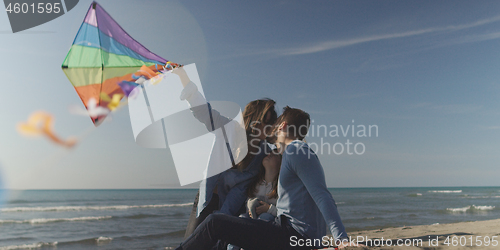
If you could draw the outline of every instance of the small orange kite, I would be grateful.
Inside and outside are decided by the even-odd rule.
[[[74,138],[72,138],[65,140],[60,139],[53,131],[53,120],[54,120],[52,115],[46,112],[42,111],[38,111],[31,114],[26,123],[20,123],[17,125],[17,129],[20,134],[27,136],[37,136],[44,135],[53,142],[62,146],[70,148],[76,144],[77,140]]]

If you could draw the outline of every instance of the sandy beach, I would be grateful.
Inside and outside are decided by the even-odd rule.
[[[345,249],[396,249],[400,248],[405,249],[446,249],[450,248],[455,249],[500,249],[500,219],[494,220],[456,223],[448,224],[440,224],[416,226],[411,226],[352,232],[348,233],[353,240],[358,239],[367,242],[367,247],[359,248],[349,247]]]

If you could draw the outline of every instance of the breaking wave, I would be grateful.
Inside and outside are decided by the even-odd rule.
[[[113,217],[111,216],[101,216],[99,217],[87,217],[67,218],[42,218],[23,220],[0,220],[0,225],[3,224],[21,224],[25,223],[34,224],[42,224],[49,223],[62,222],[66,222],[71,221],[69,222],[80,221],[85,221],[100,220],[109,219]]]
[[[0,212],[33,212],[66,211],[72,211],[95,210],[121,210],[141,208],[156,208],[175,207],[190,206],[194,203],[183,203],[181,204],[169,204],[147,205],[126,205],[104,206],[69,206],[47,207],[24,207],[4,208],[0,209]]]
[[[462,193],[462,190],[430,190],[427,192],[432,193]]]
[[[56,247],[58,243],[58,242],[47,243],[43,242],[38,242],[40,243],[27,244],[19,245],[15,245],[0,247],[0,250],[8,250],[25,249],[35,249],[44,247]]]
[[[495,206],[478,206],[473,205],[469,206],[460,208],[447,208],[446,210],[453,213],[462,213],[480,211],[487,211],[495,209]]]

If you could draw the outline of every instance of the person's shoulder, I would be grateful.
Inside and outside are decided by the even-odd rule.
[[[298,149],[305,149],[310,150],[310,149],[307,143],[301,140],[295,140],[286,146],[286,151],[296,151]]]
[[[288,145],[287,146],[284,153],[284,156],[289,157],[299,157],[315,155],[314,151],[312,150],[306,142],[299,140],[294,140]]]

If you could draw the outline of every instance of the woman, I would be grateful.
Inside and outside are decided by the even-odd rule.
[[[278,180],[281,163],[281,154],[275,149],[263,159],[259,173],[252,181],[249,186],[247,194],[249,199],[248,198],[247,204],[248,214],[245,214],[245,217],[248,216],[254,219],[258,219],[270,221],[276,217],[277,213],[276,203],[278,196],[277,190]]]
[[[253,179],[248,188],[247,195],[248,195],[247,208],[247,212],[239,216],[245,218],[250,218],[268,221],[274,221],[277,214],[276,204],[278,196],[277,190],[279,173],[281,164],[281,154],[275,149],[263,159],[260,169],[259,174]],[[227,250],[239,250],[242,248],[232,245],[228,245]]]
[[[210,214],[214,212],[236,216],[244,212],[244,204],[247,198],[246,191],[251,180],[258,174],[261,163],[263,159],[271,150],[270,145],[265,141],[266,136],[270,134],[271,126],[277,120],[277,114],[275,110],[275,101],[268,99],[259,99],[251,102],[247,104],[243,112],[243,118],[248,146],[248,151],[245,157],[231,168],[221,173],[205,179],[201,182],[199,191],[196,197],[186,231],[185,237],[188,237],[205,218]],[[181,98],[188,101],[194,116],[209,128],[223,127],[227,122],[227,118],[223,117],[215,110],[211,109],[210,105],[205,105],[206,101],[198,90],[195,84],[191,82],[183,68],[178,68],[172,72],[177,74],[180,78],[184,88],[181,94]]]

